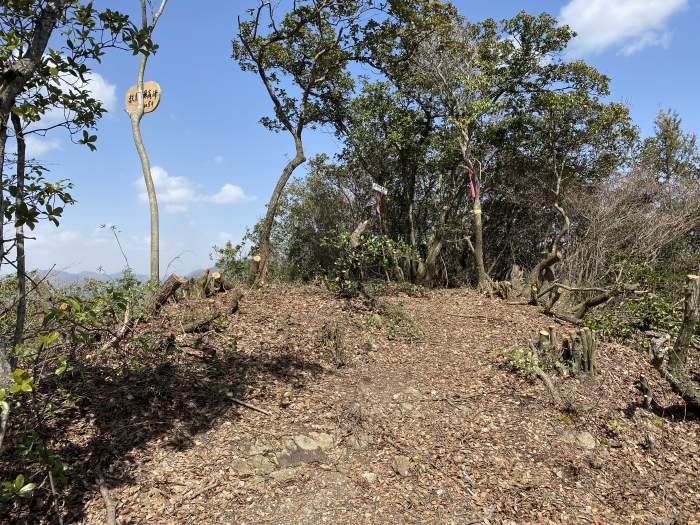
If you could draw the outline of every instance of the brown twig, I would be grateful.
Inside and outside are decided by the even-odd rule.
[[[111,496],[104,477],[99,466],[95,470],[95,471],[101,495],[105,503],[106,511],[106,523],[109,525],[116,525],[116,506]]]
[[[120,342],[126,335],[130,332],[134,325],[134,320],[131,315],[132,311],[132,304],[128,302],[125,312],[123,324],[117,334],[116,334],[100,348],[100,354]]]
[[[51,489],[52,493],[54,506],[59,525],[63,525],[63,521],[58,504],[58,495],[55,486],[51,469],[49,469],[48,474]]]
[[[497,317],[491,317],[484,315],[462,315],[458,314],[444,313],[443,315],[450,317],[453,317],[467,319],[479,319],[487,321],[498,321],[506,323],[514,323],[517,322],[510,319],[508,319]]]
[[[557,407],[562,407],[562,402],[558,392],[555,388],[548,375],[537,365],[533,365],[533,370],[537,376],[541,379],[547,388],[554,402]]]
[[[236,398],[231,398],[232,401],[236,404],[254,411],[264,414],[268,416],[273,416],[273,414],[265,410],[245,402]]]
[[[554,402],[557,407],[561,407],[563,406],[561,398],[559,394],[548,375],[538,366],[533,363],[532,368],[535,373],[542,381],[545,385],[551,395]],[[537,350],[534,345],[530,342],[530,349],[536,354]]]
[[[192,494],[189,499],[194,499],[206,492],[217,487],[219,485],[219,481],[218,480],[206,486]]]
[[[9,410],[2,410],[1,409],[0,416],[0,452],[2,451],[2,447],[6,431],[9,418]]]

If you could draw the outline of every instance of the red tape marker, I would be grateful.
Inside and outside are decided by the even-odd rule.
[[[474,179],[473,175],[474,175],[473,169],[469,166],[467,166],[467,170],[469,174],[470,184],[470,190],[472,198],[474,201],[476,198],[476,193]]]

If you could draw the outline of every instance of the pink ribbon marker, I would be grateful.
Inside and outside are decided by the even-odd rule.
[[[474,174],[473,169],[469,166],[467,166],[467,170],[469,174],[470,182],[470,190],[473,201],[474,200],[476,199],[476,193],[473,175]]]

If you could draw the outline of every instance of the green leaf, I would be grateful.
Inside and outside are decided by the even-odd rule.
[[[25,477],[21,474],[20,473],[15,479],[14,484],[15,489],[18,491],[24,486]]]
[[[18,495],[21,497],[30,497],[37,485],[34,483],[28,483],[20,488],[18,491]]]
[[[45,346],[49,346],[55,342],[58,338],[59,336],[58,332],[52,332],[51,334],[45,335],[40,336],[41,343]]]
[[[59,366],[55,371],[56,375],[62,375],[67,369],[67,360],[65,357],[61,357],[60,359],[59,357]]]

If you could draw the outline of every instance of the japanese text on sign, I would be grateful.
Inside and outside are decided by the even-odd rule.
[[[155,110],[159,105],[161,97],[161,90],[159,84],[154,81],[149,81],[144,83],[143,89],[144,109],[144,113],[149,113]],[[125,105],[127,113],[135,113],[138,109],[138,86],[133,86],[127,91]]]

